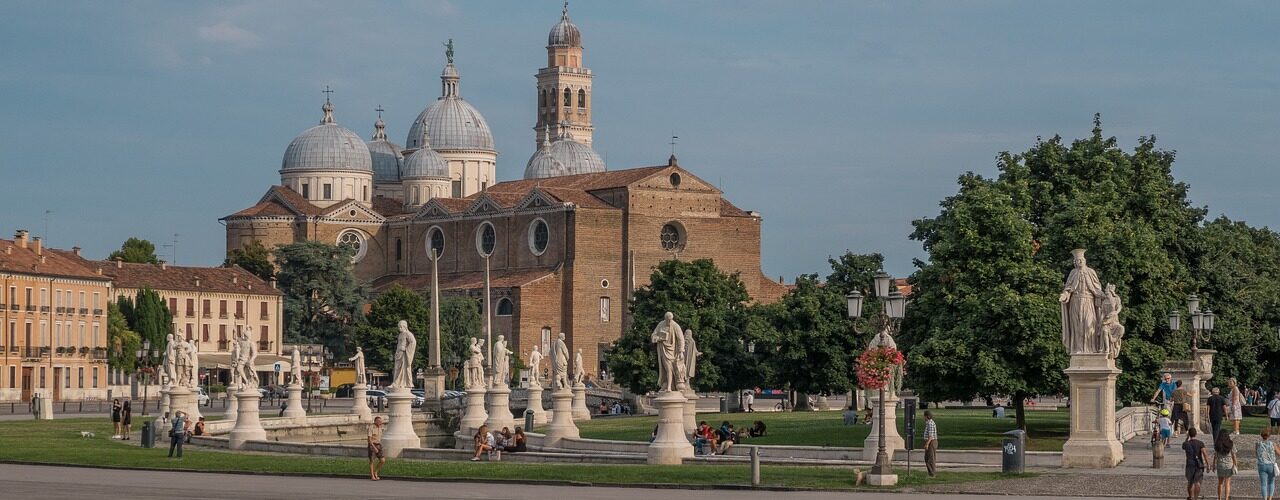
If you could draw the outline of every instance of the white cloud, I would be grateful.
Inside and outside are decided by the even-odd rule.
[[[234,25],[223,23],[219,23],[211,26],[203,26],[198,29],[198,34],[200,39],[207,42],[226,45],[238,48],[250,48],[256,46],[260,40],[259,36],[254,33]]]

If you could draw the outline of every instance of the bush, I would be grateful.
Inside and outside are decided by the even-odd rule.
[[[222,393],[226,392],[227,387],[223,384],[213,384],[209,386],[209,391],[211,394]]]

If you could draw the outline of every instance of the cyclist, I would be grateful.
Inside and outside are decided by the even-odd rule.
[[[1159,413],[1159,417],[1152,423],[1158,426],[1160,441],[1164,447],[1168,448],[1173,429],[1173,425],[1170,416],[1170,411],[1166,409],[1161,409]]]
[[[1162,380],[1153,394],[1151,400],[1151,404],[1161,404],[1165,410],[1171,410],[1173,399],[1173,393],[1177,388],[1175,383],[1171,374],[1167,372],[1163,374]]]

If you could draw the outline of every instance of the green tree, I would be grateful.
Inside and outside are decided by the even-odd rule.
[[[253,240],[240,248],[231,250],[224,261],[224,266],[238,265],[256,276],[268,281],[273,277],[275,269],[270,260],[270,252],[261,241]]]
[[[1253,228],[1242,222],[1221,217],[1203,226],[1203,251],[1196,265],[1196,275],[1204,280],[1200,292],[1204,305],[1215,313],[1215,328],[1209,340],[1199,345],[1219,350],[1214,363],[1214,372],[1220,377],[1217,384],[1225,384],[1225,377],[1234,377],[1246,384],[1261,384],[1274,388],[1280,381],[1280,333],[1277,329],[1280,324],[1280,234],[1265,228]],[[1184,309],[1184,329],[1188,327]]]
[[[137,333],[142,341],[149,341],[152,346],[157,346],[162,350],[167,347],[167,335],[173,332],[173,322],[172,315],[163,299],[153,290],[148,287],[144,287],[136,293],[135,297],[131,303],[126,299],[117,304],[121,310],[121,314],[125,316],[130,330]]]
[[[120,250],[114,251],[109,255],[108,260],[115,261],[117,258],[130,263],[137,263],[158,264],[159,260],[155,253],[155,245],[147,240],[134,237],[129,237],[122,245]]]
[[[694,382],[696,390],[734,390],[759,383],[761,370],[759,360],[761,355],[748,353],[750,343],[767,341],[768,329],[761,323],[751,322],[751,311],[747,304],[750,298],[737,274],[730,275],[719,271],[710,259],[701,259],[690,262],[671,260],[660,263],[652,275],[649,284],[636,292],[631,308],[632,325],[610,349],[607,355],[609,372],[619,384],[636,393],[644,393],[657,389],[657,364],[654,346],[650,342],[651,331],[667,311],[672,312],[682,328],[693,330],[698,348],[703,354],[699,357]]]
[[[826,394],[847,391],[853,388],[853,363],[866,346],[855,338],[848,316],[845,294],[835,287],[821,284],[815,274],[798,276],[794,288],[783,297],[778,307],[770,309],[773,314],[771,320],[778,336],[775,353],[768,358],[775,384],[787,386],[803,394]]]
[[[109,366],[125,373],[130,373],[134,371],[137,360],[136,354],[142,345],[142,340],[139,334],[129,329],[128,321],[115,303],[108,302],[108,309],[107,340]]]
[[[419,368],[427,366],[430,311],[422,296],[415,292],[396,284],[377,296],[370,304],[370,310],[363,323],[355,327],[354,343],[363,347],[368,366],[376,367],[389,372],[394,363],[394,355],[398,333],[398,322],[403,319],[407,321],[409,328],[418,338],[419,351],[415,357],[415,367]]]
[[[440,299],[441,362],[445,369],[454,368],[461,369],[461,365],[469,356],[469,339],[473,337],[483,337],[483,329],[481,311],[478,301],[464,296],[443,295]]]
[[[336,246],[314,241],[308,241],[279,246],[275,251],[279,272],[277,276],[279,287],[285,296],[284,323],[287,343],[322,343],[338,356],[349,355],[354,327],[362,318],[360,311],[368,291],[357,281],[353,272],[351,260],[355,250],[346,246]]]

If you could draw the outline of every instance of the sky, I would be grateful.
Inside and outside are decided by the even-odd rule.
[[[735,205],[763,215],[762,268],[790,283],[799,273],[828,273],[827,257],[847,251],[883,253],[889,273],[905,277],[926,254],[910,237],[912,220],[938,215],[938,202],[956,192],[956,179],[967,170],[993,176],[998,152],[1026,150],[1040,136],[1085,137],[1101,112],[1104,130],[1131,151],[1140,136],[1156,135],[1159,147],[1178,151],[1173,174],[1190,185],[1192,203],[1258,226],[1280,227],[1274,196],[1280,181],[1280,2],[1110,2],[954,1],[923,2],[681,1],[633,2],[574,0],[569,14],[583,33],[585,65],[594,71],[594,144],[612,169],[665,164],[674,134],[680,165],[721,188]],[[535,71],[544,64],[547,31],[560,17],[559,1],[7,2],[0,16],[0,236],[24,227],[60,249],[80,245],[89,258],[104,258],[130,235],[152,240],[162,258],[185,265],[219,265],[224,257],[225,231],[217,219],[254,204],[279,177],[280,160],[291,138],[320,121],[324,86],[332,87],[337,123],[368,139],[381,104],[391,138],[401,144],[414,117],[439,95],[445,40],[454,39],[461,95],[482,112],[496,137],[499,180],[518,179],[535,145]]]

